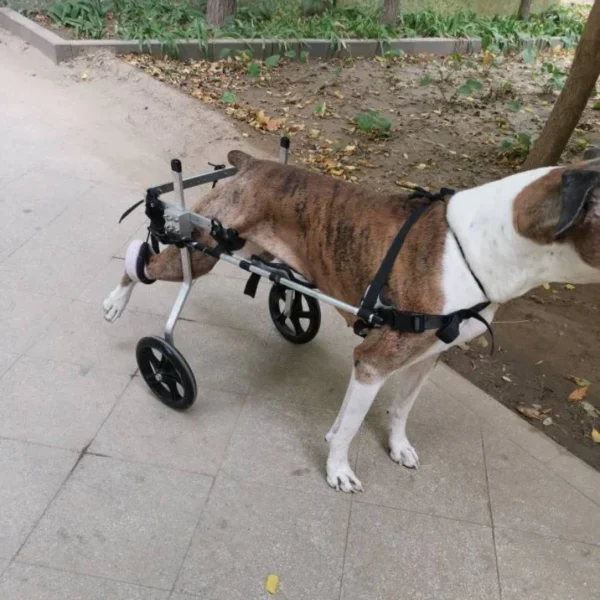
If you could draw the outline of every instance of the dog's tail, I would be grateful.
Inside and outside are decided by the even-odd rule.
[[[241,171],[247,168],[247,167],[253,159],[253,157],[246,153],[238,150],[234,150],[229,152],[227,156],[228,162],[234,166]]]

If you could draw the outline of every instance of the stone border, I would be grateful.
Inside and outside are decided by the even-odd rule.
[[[310,58],[325,58],[351,56],[357,58],[367,58],[382,54],[385,51],[401,50],[408,54],[429,54],[444,56],[455,53],[465,54],[481,52],[482,38],[459,39],[449,38],[404,38],[383,42],[378,40],[364,39],[346,40],[342,48],[332,48],[328,40],[316,39],[294,40],[286,44],[279,40],[257,39],[215,39],[208,42],[207,47],[203,48],[199,43],[181,40],[178,44],[181,59],[199,59],[218,60],[223,50],[251,50],[254,56],[262,59],[294,49],[298,55],[301,51],[307,51]],[[130,40],[66,40],[17,12],[7,8],[0,8],[0,25],[38,49],[55,63],[72,59],[80,55],[101,51],[108,51],[118,55],[146,52],[156,56],[165,56],[165,50],[161,42],[153,40],[142,43]],[[551,38],[549,45],[554,46],[562,44],[562,38]],[[537,41],[532,39],[528,44],[534,45]]]

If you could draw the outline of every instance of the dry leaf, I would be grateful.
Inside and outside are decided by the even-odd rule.
[[[427,164],[423,163],[419,163],[421,164],[416,165],[416,168],[420,170],[426,169],[427,168]]]
[[[571,284],[565,284],[564,287],[565,289],[570,290],[574,290],[576,289],[575,285]]]
[[[512,381],[508,376],[504,375],[503,377],[502,375],[502,378],[504,381],[512,383]]]
[[[539,420],[540,418],[540,414],[538,410],[532,407],[518,406],[517,407],[517,411],[522,414],[526,417],[530,419],[535,419]]]
[[[546,417],[542,422],[543,425],[545,426],[549,426],[553,424],[553,421],[551,417]]]
[[[582,401],[579,405],[582,409],[583,408],[588,415],[589,416],[593,418],[600,417],[600,411],[593,406],[593,405],[586,401]]]
[[[484,336],[479,336],[481,337],[477,338],[477,343],[484,348],[486,348],[489,346],[489,342],[487,340]]]
[[[592,440],[596,443],[600,443],[600,431],[597,430],[599,429],[593,428],[591,434]]]
[[[309,137],[313,139],[315,139],[319,137],[321,132],[317,129],[311,129],[309,132]]]
[[[581,387],[577,388],[569,395],[568,400],[570,402],[578,402],[584,399],[587,394],[589,388],[587,387]]]
[[[81,80],[86,80],[88,79],[88,75],[87,71],[84,71],[81,76]]]
[[[348,155],[351,155],[355,153],[356,149],[356,145],[347,145],[344,149],[344,153]]]
[[[266,584],[266,589],[267,593],[271,595],[276,595],[279,584],[279,577],[275,574],[271,574],[267,577]]]
[[[340,99],[344,99],[344,95],[338,90],[337,90],[333,92],[336,97]]]
[[[544,283],[542,287],[547,290],[550,290],[551,288],[550,284],[546,283],[545,285]]]
[[[591,386],[591,382],[585,379],[570,375],[565,378],[570,381],[571,381],[580,387],[589,387]]]

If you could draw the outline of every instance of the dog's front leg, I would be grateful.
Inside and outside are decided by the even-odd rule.
[[[130,299],[135,283],[126,273],[124,273],[118,285],[103,302],[104,318],[111,323],[115,321],[124,311]]]
[[[406,424],[409,413],[417,398],[423,385],[437,361],[438,356],[432,356],[408,367],[401,372],[401,378],[398,382],[399,393],[389,410],[390,421],[389,453],[392,460],[403,465],[408,468],[417,468],[419,464],[418,456],[415,450],[406,437]]]
[[[334,425],[326,438],[330,445],[329,456],[327,462],[327,483],[337,491],[352,492],[362,491],[362,485],[350,467],[348,460],[348,452],[350,444],[366,415],[385,379],[374,376],[365,377],[364,369],[354,368],[348,389],[338,416]]]

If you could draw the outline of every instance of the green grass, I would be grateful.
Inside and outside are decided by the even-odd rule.
[[[114,37],[141,40],[157,39],[171,45],[178,39],[194,39],[204,46],[209,38],[268,38],[284,40],[303,38],[328,39],[333,46],[340,47],[346,38],[367,38],[385,41],[393,38],[412,37],[481,37],[485,46],[500,50],[515,48],[527,37],[541,38],[560,37],[568,44],[576,43],[581,34],[585,20],[582,9],[569,6],[559,6],[534,15],[525,23],[512,16],[482,16],[465,10],[447,14],[430,10],[404,14],[394,26],[383,26],[379,21],[379,9],[377,5],[338,6],[327,9],[316,15],[308,16],[303,12],[301,0],[256,0],[250,4],[242,4],[238,9],[237,15],[218,30],[213,30],[204,20],[206,0],[58,0],[47,11],[56,24],[73,28],[77,37],[102,38],[105,23]]]

